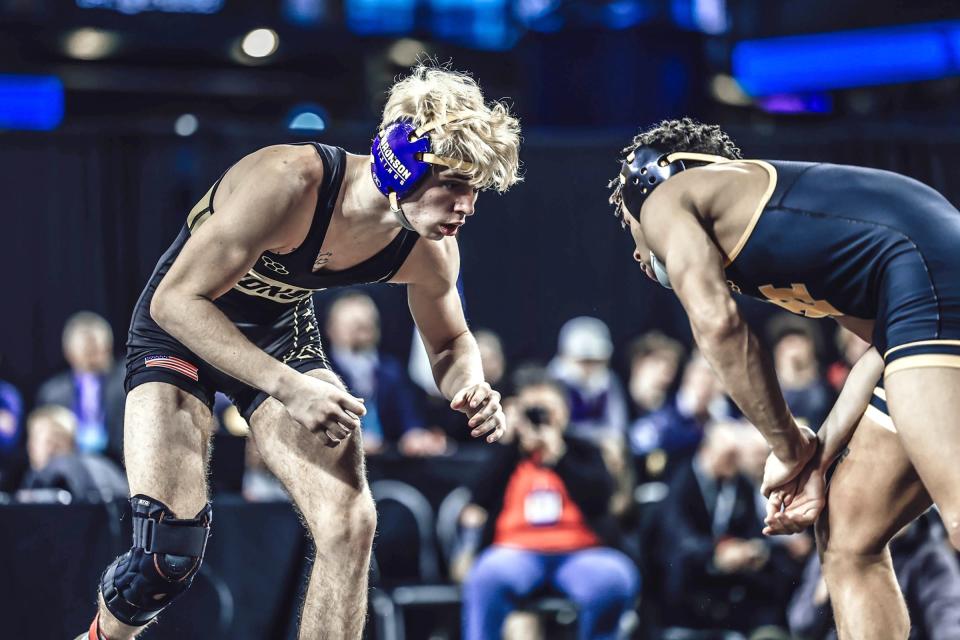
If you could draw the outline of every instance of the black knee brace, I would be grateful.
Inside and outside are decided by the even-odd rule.
[[[201,565],[212,520],[212,510],[209,504],[192,519],[176,519],[166,505],[146,495],[138,494],[130,499],[133,515],[133,541],[131,550],[116,559],[103,574],[100,587],[107,609],[121,622],[133,626],[144,626],[188,588]]]

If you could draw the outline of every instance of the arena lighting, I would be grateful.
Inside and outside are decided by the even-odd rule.
[[[64,89],[61,80],[54,76],[9,75],[0,73],[0,129],[17,130],[38,130],[43,131],[55,129],[62,120],[64,113]]]
[[[757,104],[760,108],[769,113],[788,114],[828,113],[832,111],[833,102],[830,95],[825,93],[812,93],[808,94],[776,94],[757,98]]]
[[[510,11],[507,0],[428,0],[430,20],[429,27],[432,35],[440,39],[459,43],[474,48],[488,50],[503,50],[511,47],[519,35],[511,26],[509,17]]]
[[[747,96],[734,78],[725,74],[716,74],[710,81],[710,92],[713,98],[721,103],[733,106],[747,106],[752,104],[752,100]]]
[[[733,72],[741,87],[752,96],[798,93],[936,79],[960,74],[960,61],[955,54],[960,48],[960,21],[934,23],[747,41],[736,44],[732,56]]]
[[[391,63],[403,67],[409,67],[414,65],[420,55],[428,51],[426,44],[421,41],[410,38],[401,38],[391,45],[387,52],[387,56]]]
[[[347,26],[354,33],[362,35],[403,35],[411,32],[414,28],[416,7],[416,0],[344,0],[343,7]]]
[[[82,9],[92,9],[111,10],[130,15],[151,11],[175,13],[189,13],[212,14],[221,10],[225,0],[76,0],[76,5]]]
[[[326,122],[319,114],[312,112],[303,112],[292,118],[288,126],[292,130],[317,131],[322,131],[326,129]]]
[[[71,57],[82,60],[95,60],[103,58],[111,54],[116,50],[119,43],[119,37],[115,34],[110,32],[92,28],[81,28],[72,32],[65,37],[63,43],[65,52]]]
[[[287,125],[290,130],[299,131],[324,131],[327,127],[328,116],[323,108],[315,104],[301,104],[293,109],[288,116],[287,121]]]
[[[277,49],[279,45],[279,38],[277,34],[274,30],[266,28],[260,28],[250,31],[243,39],[241,45],[241,50],[249,57],[258,59],[265,58],[273,54]]]
[[[675,23],[682,28],[710,34],[724,34],[728,29],[726,0],[670,0],[671,12]]]
[[[199,123],[197,117],[189,113],[180,115],[175,122],[174,127],[175,133],[179,136],[184,137],[188,137],[192,135],[197,131]]]

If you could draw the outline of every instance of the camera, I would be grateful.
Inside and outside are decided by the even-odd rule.
[[[527,407],[524,411],[524,414],[526,418],[533,426],[538,428],[543,425],[549,423],[550,418],[548,410],[545,407],[537,405]]]

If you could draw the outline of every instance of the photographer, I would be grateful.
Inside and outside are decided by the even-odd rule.
[[[463,545],[453,565],[462,576],[471,563],[463,588],[464,639],[499,638],[504,620],[523,598],[548,592],[566,596],[578,606],[580,638],[614,638],[620,616],[632,606],[639,589],[639,578],[633,561],[616,548],[616,528],[608,506],[615,485],[596,446],[565,435],[570,415],[564,390],[540,372],[530,372],[517,383],[518,395],[510,405],[511,436],[506,444],[498,445],[496,457],[474,491],[474,502],[465,509],[460,519],[465,528]],[[484,549],[475,562],[471,562],[479,549]]]

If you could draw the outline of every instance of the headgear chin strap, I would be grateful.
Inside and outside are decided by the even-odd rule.
[[[389,125],[380,131],[373,141],[371,149],[372,160],[371,169],[373,180],[379,191],[388,197],[391,209],[397,216],[401,225],[408,230],[414,230],[400,206],[400,201],[412,193],[430,172],[433,164],[468,171],[473,170],[473,163],[437,155],[433,153],[430,139],[427,133],[448,122],[444,120],[432,121],[417,129],[409,120],[400,120]]]
[[[688,152],[667,152],[654,146],[641,146],[629,154],[622,164],[620,175],[622,201],[624,209],[639,222],[641,207],[655,188],[674,175],[689,168],[696,163],[730,162],[729,158],[707,154]]]

